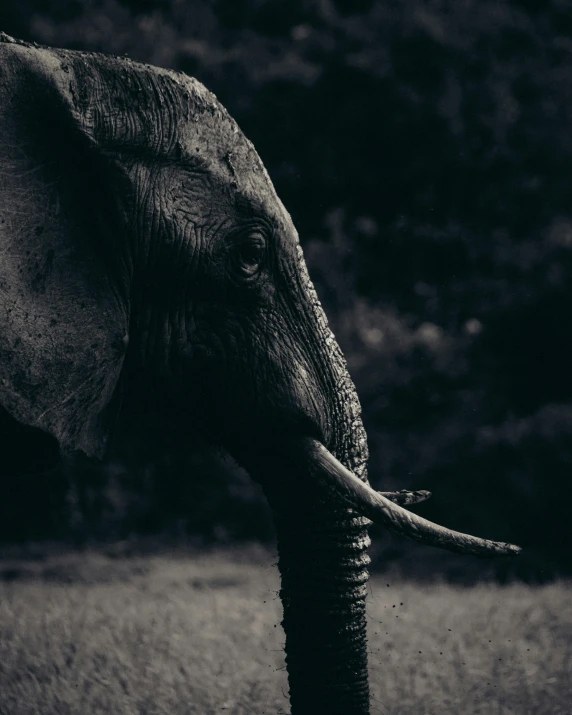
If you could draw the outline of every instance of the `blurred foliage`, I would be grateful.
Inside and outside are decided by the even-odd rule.
[[[348,361],[362,399],[371,448],[371,480],[376,486],[433,488],[437,497],[421,509],[430,517],[456,527],[565,554],[572,544],[565,517],[572,494],[572,388],[570,323],[572,248],[571,168],[572,164],[572,3],[568,0],[115,0],[3,0],[0,23],[5,32],[45,44],[113,53],[188,72],[214,91],[255,144],[301,234],[311,272]],[[171,515],[172,505],[158,510],[155,491],[160,488],[185,507],[177,517],[198,531],[230,528],[229,534],[268,532],[260,495],[237,468],[207,466],[174,449],[169,467],[158,448],[145,464],[132,458],[136,430],[127,430],[107,471],[107,484],[128,482],[118,474],[136,474],[141,513],[132,524],[155,526],[158,513]],[[223,484],[235,490],[235,506],[217,511]],[[189,503],[201,503],[202,517],[188,519]],[[181,475],[196,483],[181,488]]]

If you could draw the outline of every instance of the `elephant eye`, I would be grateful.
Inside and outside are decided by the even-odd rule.
[[[264,238],[261,234],[252,234],[247,237],[241,239],[234,245],[232,257],[235,270],[242,276],[247,278],[255,276],[260,269],[264,259],[266,248],[266,242]]]

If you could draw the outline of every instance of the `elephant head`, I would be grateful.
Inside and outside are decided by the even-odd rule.
[[[0,45],[0,356],[0,408],[25,428],[54,438],[62,451],[77,450],[100,457],[120,406],[175,412],[178,419],[222,444],[263,486],[276,517],[292,712],[369,713],[365,616],[367,573],[368,519],[381,522],[413,539],[460,551],[480,553],[513,553],[517,548],[451,532],[417,517],[367,486],[367,446],[357,395],[308,275],[296,231],[253,147],[218,101],[199,82],[181,74],[114,57],[36,47],[3,36]]]

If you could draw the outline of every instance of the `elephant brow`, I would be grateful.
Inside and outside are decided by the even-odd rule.
[[[174,149],[170,154],[169,158],[172,160],[174,159],[178,165],[194,173],[208,173],[210,166],[209,162],[203,157],[199,155],[191,155],[185,152],[179,142],[177,142]]]
[[[234,196],[234,206],[237,216],[245,221],[255,219],[260,222],[268,224],[268,229],[272,232],[275,227],[274,223],[270,218],[266,216],[263,207],[257,202],[237,189]]]

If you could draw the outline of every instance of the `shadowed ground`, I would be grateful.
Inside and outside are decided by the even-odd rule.
[[[225,712],[256,715],[288,712],[287,689],[282,649],[281,606],[277,596],[278,576],[272,555],[258,548],[189,554],[179,550],[169,553],[128,556],[123,548],[101,551],[3,554],[0,567],[0,709],[2,715],[83,713],[145,714],[212,713]],[[562,582],[540,587],[484,584],[469,588],[440,584],[416,584],[373,577],[368,604],[372,713],[483,713],[569,713],[572,700],[572,614],[569,584]]]

